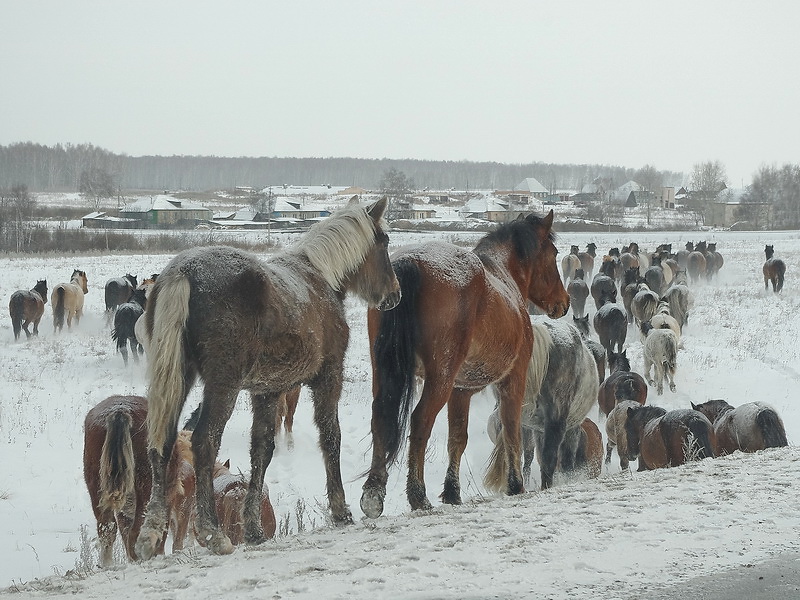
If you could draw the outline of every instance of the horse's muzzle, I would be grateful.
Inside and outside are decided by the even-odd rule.
[[[381,311],[385,311],[390,310],[396,307],[399,303],[401,299],[402,295],[401,290],[398,288],[397,290],[390,293],[384,297],[382,301],[378,304],[377,309]]]
[[[548,312],[548,317],[555,319],[559,318],[565,315],[569,308],[569,300],[565,301],[567,302],[558,303],[552,306]]]

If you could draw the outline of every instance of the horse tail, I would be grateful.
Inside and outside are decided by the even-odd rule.
[[[619,404],[620,402],[628,400],[631,401],[636,401],[635,380],[631,377],[625,377],[616,387],[614,391],[615,404]]]
[[[690,454],[696,457],[696,459],[711,458],[715,457],[711,442],[711,428],[709,425],[708,420],[697,415],[693,415],[687,426],[694,439],[693,446],[690,450]]]
[[[403,292],[401,302],[392,311],[381,312],[381,321],[373,348],[377,379],[377,391],[373,404],[373,426],[383,442],[388,464],[397,458],[407,425],[415,390],[416,354],[418,331],[417,301],[421,279],[419,266],[411,260],[401,260],[392,266]]]
[[[788,446],[788,442],[783,422],[778,415],[775,410],[770,408],[759,411],[756,417],[756,422],[762,434],[764,440],[765,448],[780,447]]]
[[[147,421],[149,434],[149,447],[161,453],[168,438],[176,432],[178,420],[186,394],[186,353],[184,345],[185,329],[189,314],[190,282],[181,272],[162,275],[157,282],[150,300],[152,304],[152,313],[148,312],[147,328],[150,334],[150,359],[148,363],[148,400],[149,404]]]
[[[65,298],[64,300],[65,290],[63,286],[56,287],[54,294],[53,308],[54,324],[54,328],[59,329],[63,328],[65,317]]]
[[[784,277],[786,268],[785,264],[782,260],[778,259],[776,264],[777,278],[777,283],[776,290],[781,292],[784,282]]]
[[[106,423],[106,436],[101,450],[100,469],[100,494],[99,505],[101,509],[110,509],[116,512],[122,509],[128,497],[134,492],[135,484],[135,463],[131,433],[131,416],[127,413],[120,410],[108,416]]]
[[[21,332],[24,313],[24,297],[20,294],[14,293],[11,298],[9,305],[9,310],[12,322],[12,326],[15,340],[18,340]]]
[[[484,487],[488,490],[498,492],[506,489],[508,484],[508,479],[509,467],[505,440],[506,436],[501,434],[497,436],[494,447],[490,455],[488,467],[484,476]]]

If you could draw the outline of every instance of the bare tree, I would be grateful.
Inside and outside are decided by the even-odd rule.
[[[721,191],[727,189],[727,177],[724,165],[718,160],[694,164],[690,177],[690,200],[687,207],[693,210],[702,218],[703,222],[711,209],[711,205],[717,198]]]
[[[30,243],[32,227],[31,220],[36,202],[35,197],[29,193],[26,184],[15,184],[10,191],[0,191],[0,233],[2,237],[2,247],[19,252],[23,251]]]
[[[81,171],[78,188],[80,193],[91,202],[96,210],[98,210],[102,199],[110,198],[115,195],[116,189],[113,178],[107,171],[101,168],[93,167]]]
[[[414,183],[413,179],[407,177],[405,173],[394,168],[390,168],[389,170],[385,171],[379,185],[380,190],[387,195],[390,201],[390,207],[387,217],[390,220],[405,218],[410,218],[411,207],[410,204],[410,198],[414,187]]]

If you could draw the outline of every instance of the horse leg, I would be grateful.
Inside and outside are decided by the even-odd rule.
[[[192,444],[196,481],[197,528],[198,536],[214,554],[229,554],[233,552],[233,546],[229,538],[221,531],[216,510],[213,482],[213,470],[225,425],[232,413],[238,394],[239,388],[232,385],[230,381],[209,376],[206,380],[199,418],[192,436]]]
[[[293,420],[299,400],[301,388],[299,385],[285,393],[286,408],[286,412],[284,420],[284,427],[290,435],[293,431]]]
[[[100,548],[100,566],[104,568],[110,566],[113,562],[113,546],[116,536],[118,530],[116,521],[112,510],[95,508],[95,513],[97,524],[97,531]]]
[[[244,541],[248,544],[259,544],[266,540],[262,526],[261,503],[265,472],[272,459],[275,446],[274,438],[275,434],[277,405],[284,395],[262,393],[264,394],[253,394],[251,401],[253,414],[253,423],[251,431],[251,477],[244,503],[243,517],[244,525]]]
[[[334,523],[338,525],[353,524],[352,515],[345,498],[341,473],[341,432],[338,414],[338,408],[342,387],[342,365],[340,359],[337,364],[329,364],[321,369],[317,377],[311,386],[313,394],[314,420],[319,432],[319,443],[323,456],[326,472],[326,486],[329,503]]]
[[[540,457],[541,489],[543,490],[552,487],[554,474],[556,469],[559,457],[561,445],[564,439],[566,425],[563,421],[557,420],[545,419],[545,430],[539,434],[541,442],[537,448]]]
[[[502,425],[502,434],[506,453],[505,462],[508,469],[506,494],[511,495],[524,493],[523,475],[520,468],[521,448],[521,436],[522,406],[524,397],[526,376],[529,359],[523,360],[518,358],[508,376],[504,379],[494,383],[500,399],[500,414]]]
[[[460,461],[467,444],[468,434],[468,421],[470,400],[474,391],[461,389],[454,389],[447,404],[448,414],[448,446],[449,464],[444,483],[444,488],[441,497],[443,503],[461,505],[460,485]]]
[[[646,354],[644,357],[644,377],[648,384],[652,386],[655,385],[654,381],[651,375],[651,367],[653,367],[653,362]]]
[[[674,393],[676,392],[676,386],[674,380],[674,369],[669,367],[665,367],[665,372],[668,379],[669,387],[670,391]]]
[[[135,556],[142,560],[147,560],[153,557],[158,552],[168,525],[169,518],[166,497],[167,484],[166,480],[168,464],[176,438],[178,432],[169,432],[163,448],[159,451],[156,447],[148,449],[148,456],[151,465],[152,479],[151,495],[147,507],[147,511],[142,524],[140,533],[135,542]]]
[[[135,363],[139,363],[138,343],[135,337],[131,337],[127,340],[130,346],[131,354],[133,358]]]
[[[522,428],[523,467],[523,481],[525,486],[530,486],[531,467],[535,452],[535,442],[532,429],[526,426]]]
[[[440,374],[433,374],[426,379],[420,399],[411,416],[410,424],[408,474],[406,488],[407,497],[412,510],[429,510],[433,507],[427,497],[424,479],[424,464],[427,445],[436,417],[446,403],[454,380],[454,376],[444,377]]]

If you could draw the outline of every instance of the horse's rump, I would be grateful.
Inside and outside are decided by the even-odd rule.
[[[99,506],[103,509],[119,511],[134,492],[135,464],[131,434],[132,418],[127,412],[119,411],[109,415],[106,420],[106,434],[101,453],[100,474],[101,492]]]
[[[788,442],[783,422],[781,418],[773,408],[769,407],[759,411],[756,416],[756,422],[761,432],[763,439],[765,448],[780,447],[788,446]]]

